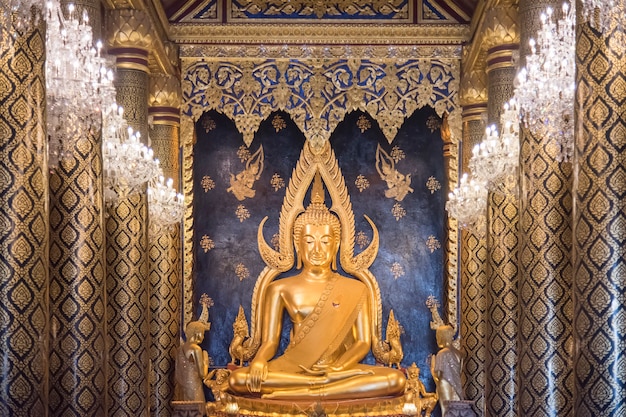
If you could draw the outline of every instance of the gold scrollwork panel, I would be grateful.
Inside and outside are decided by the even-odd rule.
[[[456,185],[458,174],[458,145],[461,129],[461,112],[458,104],[459,58],[402,60],[392,59],[342,59],[321,57],[289,60],[283,59],[249,59],[209,60],[201,58],[184,58],[182,81],[183,103],[181,123],[181,140],[183,148],[183,187],[187,206],[184,230],[184,284],[185,322],[191,319],[193,244],[193,155],[194,125],[205,111],[213,109],[225,114],[235,122],[246,144],[250,144],[260,123],[274,111],[282,110],[289,113],[310,142],[317,147],[322,146],[340,121],[351,111],[359,109],[367,112],[378,122],[390,143],[404,120],[417,109],[427,105],[433,107],[441,117],[447,112],[452,136],[449,160],[448,179],[451,186]],[[448,314],[449,322],[456,325],[457,231],[455,222],[449,222],[447,281],[449,305]],[[360,77],[369,77],[371,82],[359,81]]]

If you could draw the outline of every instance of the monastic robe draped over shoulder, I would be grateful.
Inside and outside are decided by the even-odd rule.
[[[314,309],[306,318],[297,331],[293,334],[289,345],[282,356],[273,360],[268,363],[270,371],[297,373],[303,372],[300,365],[308,369],[315,364],[327,364],[332,365],[332,361],[338,349],[346,347],[352,341],[348,338],[359,314],[367,301],[367,290],[364,284],[357,280],[343,277],[336,273],[329,281],[321,295]]]

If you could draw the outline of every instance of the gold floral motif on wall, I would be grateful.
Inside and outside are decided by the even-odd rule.
[[[431,116],[427,119],[426,126],[430,129],[431,133],[435,131],[440,129],[442,124],[440,119],[434,116]]]
[[[238,205],[236,210],[235,213],[236,217],[238,218],[240,222],[242,222],[247,219],[250,218],[250,213],[248,209],[245,206],[240,204],[241,205]]]
[[[397,222],[401,219],[406,215],[406,211],[399,203],[395,203],[391,210],[391,212]]]
[[[272,125],[277,133],[281,131],[283,129],[287,127],[287,125],[284,119],[279,115],[275,115],[275,116],[272,120]]]
[[[215,247],[214,241],[207,235],[205,235],[207,234],[203,235],[200,241],[200,246],[204,251],[206,253]]]
[[[356,123],[358,128],[360,129],[361,133],[363,133],[368,130],[371,126],[371,122],[370,121],[366,116],[362,115],[358,118],[358,119]]]
[[[426,184],[427,190],[428,188],[432,195],[434,192],[440,190],[441,188],[441,184],[434,176],[430,176],[427,181]]]
[[[405,152],[398,147],[399,146],[394,146],[390,152],[390,156],[396,163],[405,158],[406,156]]]
[[[206,115],[202,117],[201,121],[201,125],[204,129],[206,133],[207,133],[216,128],[216,123],[210,116]]]
[[[358,231],[355,237],[355,244],[358,245],[360,249],[362,249],[370,244],[371,240],[370,239],[366,233],[362,231]]]
[[[385,192],[385,198],[394,199],[397,201],[402,201],[408,193],[412,193],[414,190],[410,187],[411,181],[411,174],[401,174],[395,167],[395,160],[378,145],[376,153],[376,169],[379,174],[381,179],[386,182],[388,188]]]
[[[355,185],[359,191],[360,192],[362,192],[368,188],[369,188],[370,184],[366,177],[360,174],[359,174],[356,179],[355,181]]]
[[[390,270],[395,280],[405,275],[405,273],[404,269],[398,262],[394,262],[391,267]]]
[[[280,251],[280,236],[278,233],[274,233],[272,236],[271,240],[270,242],[272,246],[276,251]]]
[[[237,156],[240,160],[243,163],[249,160],[251,156],[251,154],[249,150],[246,146],[243,145],[238,148],[237,152]]]
[[[213,179],[209,176],[208,175],[204,175],[201,181],[201,185],[205,192],[205,193],[215,188],[215,183]]]
[[[427,240],[426,243],[427,248],[429,249],[432,254],[435,250],[442,248],[441,247],[441,245],[437,238],[433,235],[430,235]]]
[[[230,186],[226,191],[234,194],[238,201],[242,201],[247,198],[254,198],[256,192],[253,188],[255,182],[259,179],[264,167],[264,154],[262,144],[254,154],[250,155],[247,149],[242,150],[241,147],[238,153],[239,158],[246,161],[246,165],[244,169],[236,175],[230,174]]]
[[[249,277],[250,273],[247,267],[242,263],[238,263],[235,267],[235,273],[238,278],[239,278],[240,282]]]
[[[281,176],[278,173],[274,173],[271,180],[270,179],[270,183],[275,192],[276,192],[285,187],[285,182]]]

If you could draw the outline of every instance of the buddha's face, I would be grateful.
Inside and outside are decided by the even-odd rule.
[[[318,267],[328,267],[332,264],[333,258],[336,254],[336,244],[331,225],[317,225],[305,224],[302,230],[300,246],[301,257],[305,267],[309,266]]]

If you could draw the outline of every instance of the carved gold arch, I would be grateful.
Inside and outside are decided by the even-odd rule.
[[[234,121],[246,145],[250,145],[259,126],[272,112],[280,110],[288,113],[313,147],[321,148],[329,139],[333,131],[349,112],[359,110],[366,112],[377,122],[390,144],[406,119],[416,110],[426,106],[434,108],[438,115],[447,119],[451,138],[445,138],[444,150],[449,163],[447,172],[449,185],[454,188],[458,180],[458,142],[461,137],[461,111],[458,97],[460,74],[460,49],[456,46],[423,46],[411,47],[361,50],[361,57],[353,57],[340,47],[335,50],[312,48],[308,51],[299,51],[297,59],[284,58],[285,48],[267,51],[266,58],[231,58],[182,57],[182,84],[183,104],[181,112],[181,140],[183,148],[183,188],[187,205],[184,224],[184,323],[192,319],[193,235],[193,158],[194,124],[205,111],[214,110],[224,114]],[[447,321],[455,326],[457,322],[458,242],[458,228],[455,220],[449,218],[446,261]]]

